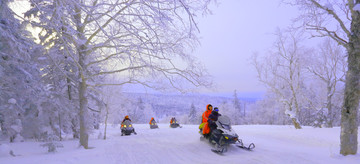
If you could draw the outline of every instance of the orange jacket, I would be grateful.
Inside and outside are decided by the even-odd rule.
[[[151,121],[155,119],[152,117],[149,123],[150,124],[153,122]]]
[[[210,127],[208,126],[208,122],[205,122],[202,132],[204,133],[202,134],[206,134],[210,133]]]
[[[207,122],[208,118],[212,111],[213,110],[209,110],[209,105],[211,104],[208,104],[206,108],[206,110],[202,115],[202,123]]]

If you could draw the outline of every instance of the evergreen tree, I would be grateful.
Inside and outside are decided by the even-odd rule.
[[[234,91],[234,95],[233,93],[234,100],[233,98],[234,113],[235,111],[234,115],[235,119],[234,122],[235,120],[235,124],[240,124],[241,122],[241,118],[243,117],[241,109],[241,104],[239,100],[237,95],[237,91],[235,89]]]
[[[200,123],[199,122],[197,115],[196,109],[194,105],[194,103],[192,103],[190,107],[190,112],[188,118],[189,118],[189,122],[192,124]]]

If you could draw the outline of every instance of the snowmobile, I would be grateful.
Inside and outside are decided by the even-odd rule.
[[[216,121],[217,128],[213,130],[208,138],[208,139],[210,143],[215,145],[215,149],[211,149],[213,152],[221,154],[227,151],[227,147],[231,144],[233,144],[237,147],[247,150],[251,150],[255,148],[255,144],[253,143],[247,146],[244,145],[242,141],[239,137],[231,127],[230,121],[229,117],[225,116],[219,116],[218,121]],[[199,139],[204,140],[203,136]]]
[[[170,125],[171,128],[175,128],[179,127],[182,128],[182,126],[180,126],[180,125],[175,118],[172,123]]]
[[[151,120],[150,129],[152,129],[159,128],[155,120],[153,120],[152,122]]]
[[[127,120],[125,120],[121,125],[121,136],[126,135],[131,135],[129,134],[134,133],[135,135],[138,133],[136,133],[134,128],[133,127],[131,123],[131,121]]]

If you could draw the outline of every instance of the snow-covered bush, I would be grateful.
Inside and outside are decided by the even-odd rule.
[[[53,153],[57,152],[57,148],[61,148],[65,147],[60,143],[51,142],[43,144],[42,144],[39,146],[47,148],[47,152],[49,153]]]

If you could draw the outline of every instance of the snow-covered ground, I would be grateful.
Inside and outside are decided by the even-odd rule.
[[[339,153],[339,128],[325,129],[306,127],[301,130],[297,130],[290,126],[251,125],[241,126],[233,126],[234,130],[238,133],[245,143],[255,142],[256,148],[252,151],[246,151],[230,145],[227,153],[220,155],[214,153],[209,150],[213,147],[205,141],[200,141],[198,132],[197,125],[183,125],[183,128],[171,129],[167,124],[160,124],[158,129],[149,129],[149,126],[144,124],[134,124],[138,135],[122,136],[121,137],[119,127],[109,127],[108,136],[107,140],[96,139],[98,134],[94,134],[88,144],[94,148],[86,150],[78,147],[78,140],[63,141],[64,148],[59,148],[57,153],[47,153],[46,149],[38,145],[43,143],[35,142],[29,142],[6,144],[5,147],[14,151],[16,157],[8,156],[0,156],[0,164],[35,164],[50,163],[63,164],[100,163],[111,164],[152,163],[156,164],[163,163],[170,163],[174,164],[179,163],[224,163],[229,164],[233,163],[250,164],[287,164],[291,163],[302,164],[338,164],[342,163],[351,164],[359,163],[360,159],[360,154],[343,157]],[[2,141],[2,147],[4,148],[4,141]]]

